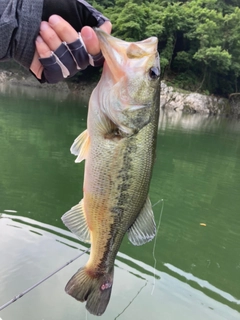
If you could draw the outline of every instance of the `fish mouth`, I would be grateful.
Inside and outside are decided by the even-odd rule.
[[[142,69],[146,68],[149,60],[154,60],[157,53],[157,47],[158,39],[155,37],[151,37],[147,39],[141,41],[135,42],[128,42],[114,37],[105,32],[99,28],[93,28],[98,38],[101,51],[105,59],[105,63],[108,67],[113,79],[117,82],[124,76],[127,74],[132,59],[138,59],[138,67]]]

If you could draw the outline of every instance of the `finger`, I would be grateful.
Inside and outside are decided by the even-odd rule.
[[[93,56],[98,54],[100,52],[100,48],[98,39],[95,33],[91,27],[87,26],[86,26],[82,28],[81,33],[82,38],[85,44],[87,50],[89,54],[93,55]],[[110,22],[111,21],[106,21],[100,28],[109,34],[111,33],[112,26]]]
[[[78,34],[74,28],[65,20],[59,16],[57,15],[51,15],[49,19],[49,24],[50,26],[56,33],[61,40],[67,42],[65,43],[70,43],[75,41],[78,38]]]
[[[92,55],[95,55],[99,53],[100,52],[100,48],[98,39],[95,33],[91,27],[87,26],[86,26],[82,28],[81,33],[82,38],[85,45],[88,53]]]
[[[100,30],[101,29],[106,32],[106,33],[111,34],[112,29],[112,25],[110,21],[106,21],[100,26]]]
[[[30,69],[35,75],[38,79],[41,79],[43,68],[43,67],[39,60],[39,55],[37,51],[38,50],[36,50],[31,64]]]
[[[46,58],[50,57],[52,52],[48,45],[46,44],[41,36],[38,36],[36,39],[36,43],[35,41],[37,51],[40,58]]]
[[[50,50],[54,51],[61,45],[62,41],[57,34],[51,27],[48,22],[44,21],[42,21],[40,27],[40,34],[43,40],[50,49]]]

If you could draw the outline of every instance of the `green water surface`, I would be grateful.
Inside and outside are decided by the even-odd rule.
[[[134,247],[125,238],[116,262],[113,292],[108,308],[102,319],[161,319],[165,320],[192,319],[240,319],[240,121],[203,116],[161,112],[158,137],[157,156],[150,191],[150,195],[157,223],[161,219],[156,241],[140,247]],[[82,199],[82,189],[84,164],[75,164],[69,149],[73,141],[86,127],[87,103],[64,93],[48,93],[31,89],[1,87],[0,106],[0,306],[77,255],[84,247],[62,224],[61,215]],[[87,259],[87,254],[0,313],[1,320],[92,319],[96,317],[86,314],[84,306],[65,294],[64,287],[67,281]]]

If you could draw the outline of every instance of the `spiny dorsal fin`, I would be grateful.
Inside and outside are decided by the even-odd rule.
[[[84,210],[84,205],[83,207],[84,200],[82,199],[79,204],[73,207],[61,217],[64,224],[68,227],[68,229],[78,237],[81,241],[85,242],[90,243],[90,234],[85,215]]]
[[[156,233],[156,227],[154,219],[154,215],[152,209],[151,203],[149,198],[147,198],[145,203],[140,213],[132,226],[129,228],[128,233],[128,237],[131,243],[138,246],[146,243],[152,240],[154,237]]]
[[[76,162],[80,162],[85,159],[87,158],[90,142],[90,138],[87,130],[86,130],[83,132],[75,139],[73,144],[70,149],[71,153],[77,156],[77,159],[74,161]]]

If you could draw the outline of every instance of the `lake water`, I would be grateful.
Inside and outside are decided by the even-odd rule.
[[[102,319],[175,320],[240,319],[240,121],[197,115],[185,115],[161,112],[158,137],[157,158],[151,184],[150,195],[157,223],[161,219],[156,241],[140,247],[134,247],[125,238],[116,261],[114,283],[111,300]],[[65,228],[60,217],[82,198],[83,164],[74,164],[75,157],[70,154],[69,149],[76,136],[86,128],[87,103],[63,93],[50,94],[40,90],[6,87],[2,85],[0,97],[0,306],[30,287],[81,253],[87,247]],[[87,261],[88,253],[78,259],[17,301],[0,312],[1,320],[57,320],[94,319],[98,318],[87,313],[84,306],[66,294],[63,289],[71,276]]]

